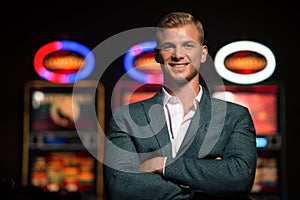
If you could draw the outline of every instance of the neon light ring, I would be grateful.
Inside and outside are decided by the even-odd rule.
[[[216,53],[215,60],[215,66],[217,73],[225,79],[234,83],[243,84],[251,84],[260,82],[270,77],[273,73],[275,69],[276,65],[276,60],[274,55],[272,51],[266,46],[262,44],[252,41],[237,41],[228,44],[224,46]],[[265,57],[267,61],[266,67],[262,70],[258,72],[251,74],[241,74],[235,73],[227,69],[224,63],[225,58],[232,53],[240,51],[244,51],[242,50],[247,50],[259,53]]]
[[[158,75],[144,73],[144,72],[137,70],[137,69],[134,65],[134,60],[138,55],[146,52],[153,51],[156,46],[156,41],[148,41],[140,43],[139,43],[131,47],[125,54],[123,64],[124,64],[124,68],[127,74],[134,79],[140,82],[145,83],[157,83],[161,84],[163,82],[163,78],[162,74]]]
[[[92,73],[95,65],[95,58],[90,49],[83,45],[79,43],[73,41],[63,40],[59,40],[61,41],[56,41],[48,43],[40,48],[37,52],[34,58],[34,68],[38,75],[47,80],[52,82],[59,83],[73,83],[77,81],[85,78]],[[56,73],[47,69],[44,65],[44,60],[47,55],[51,53],[60,50],[69,50],[81,54],[85,59],[85,65],[77,72],[68,74]]]

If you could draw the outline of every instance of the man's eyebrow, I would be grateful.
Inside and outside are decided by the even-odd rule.
[[[163,45],[173,45],[175,43],[169,42],[164,42],[159,44]]]
[[[193,43],[197,44],[200,43],[194,40],[189,40],[187,41],[182,42],[185,43]]]
[[[164,43],[160,43],[158,47],[162,47],[168,45],[174,45],[174,43],[170,42],[162,42]]]

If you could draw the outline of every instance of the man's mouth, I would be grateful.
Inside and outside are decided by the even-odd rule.
[[[170,63],[169,65],[173,68],[177,70],[181,70],[189,64],[187,63]]]

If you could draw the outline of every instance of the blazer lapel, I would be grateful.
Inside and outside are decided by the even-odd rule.
[[[210,105],[209,114],[210,115],[209,119],[209,123],[207,125],[205,136],[204,138],[201,138],[202,144],[199,150],[198,154],[198,158],[202,158],[208,155],[214,147],[219,140],[220,137],[224,128],[226,117],[226,107],[227,105],[225,101],[211,101]]]
[[[172,151],[171,142],[169,137],[167,124],[163,107],[162,98],[162,92],[160,89],[153,97],[147,101],[143,102],[144,109],[146,113],[146,115],[152,131],[157,142],[159,146],[162,156],[170,156]]]
[[[206,134],[209,121],[210,121],[211,115],[211,100],[208,93],[204,88],[203,90],[203,94],[197,110],[191,121],[190,125],[185,136],[183,141],[177,154],[177,157],[179,157],[191,146],[193,141],[198,133],[199,141],[202,141],[202,142],[196,145],[200,145],[195,149],[199,149],[202,144],[203,140]]]

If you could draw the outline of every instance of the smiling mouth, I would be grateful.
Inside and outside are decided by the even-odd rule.
[[[180,70],[181,70],[189,64],[187,63],[171,63],[169,64],[173,69]]]

